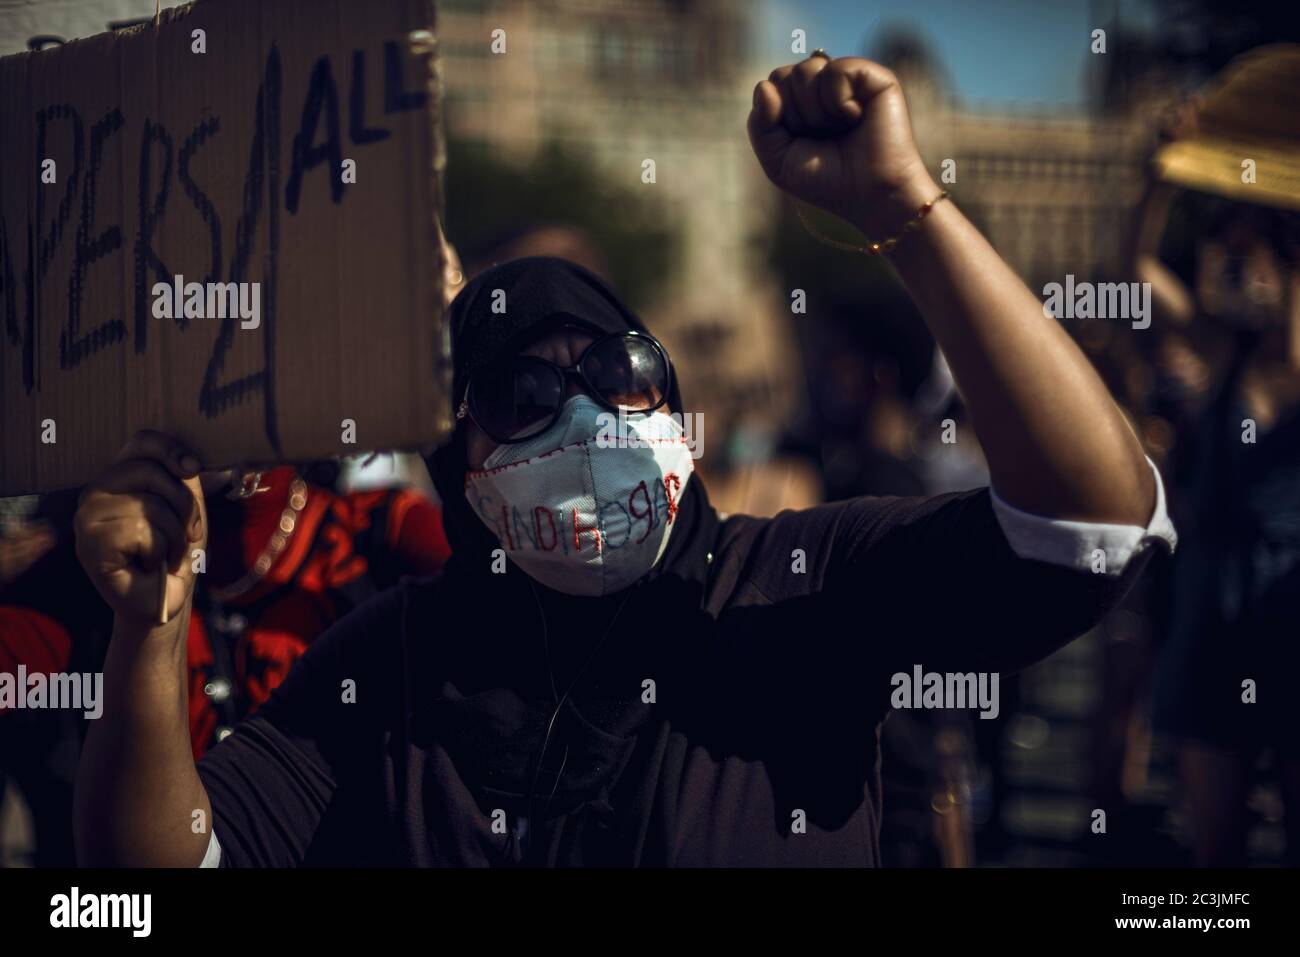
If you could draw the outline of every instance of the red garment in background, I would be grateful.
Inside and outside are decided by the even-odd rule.
[[[187,641],[189,673],[189,729],[196,759],[209,748],[222,715],[205,689],[217,674],[228,672],[233,700],[224,710],[229,721],[240,720],[266,700],[310,642],[345,613],[407,574],[426,575],[438,571],[451,552],[442,527],[441,509],[414,491],[384,490],[343,495],[312,485],[287,546],[260,581],[244,594],[215,606],[211,586],[229,585],[255,563],[280,521],[295,472],[284,467],[262,476],[269,490],[237,503],[209,499],[208,568],[199,578]],[[52,558],[61,562],[54,570],[9,591],[0,607],[0,672],[15,674],[21,663],[29,675],[102,668],[102,646],[97,654],[88,632],[96,631],[106,642],[113,618],[87,581],[67,542]],[[226,629],[225,655],[215,655],[207,619],[244,620],[236,635]],[[229,669],[217,669],[219,658]],[[72,664],[77,647],[82,656]]]
[[[14,606],[0,605],[0,669],[0,673],[17,674],[18,665],[25,665],[27,674],[47,674],[65,671],[71,656],[71,640],[66,628],[53,618],[36,610]]]
[[[312,485],[287,546],[259,583],[241,596],[227,600],[214,613],[211,586],[227,585],[252,567],[275,531],[287,502],[294,471],[284,467],[262,476],[270,490],[240,502],[241,521],[213,521],[209,544],[209,575],[202,576],[188,635],[190,735],[196,760],[211,746],[222,715],[205,689],[220,671],[207,622],[236,622],[223,632],[236,698],[236,717],[241,720],[269,697],[310,642],[357,604],[395,582],[403,574],[426,575],[438,570],[450,554],[439,508],[415,491],[383,490],[340,495]]]

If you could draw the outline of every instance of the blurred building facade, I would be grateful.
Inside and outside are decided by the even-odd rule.
[[[760,250],[773,227],[778,198],[751,155],[744,127],[753,84],[772,67],[753,47],[761,6],[734,0],[438,0],[438,29],[449,137],[484,144],[504,157],[524,161],[552,141],[588,156],[613,183],[650,191],[681,229],[680,269],[667,277],[646,318],[672,349],[690,399],[714,413],[723,430],[741,425],[741,409],[779,418],[799,399],[800,376],[788,311],[791,291],[776,288]],[[944,160],[954,160],[953,195],[1034,291],[1069,275],[1101,281],[1121,275],[1127,225],[1143,188],[1142,166],[1153,144],[1149,109],[1107,115],[1044,115],[972,107],[957,100],[923,40],[905,34],[888,38],[871,53],[898,71],[908,95],[919,145],[936,178],[942,177]],[[643,183],[643,160],[654,159],[656,183]],[[455,170],[449,170],[448,189],[455,189]]]
[[[965,211],[978,223],[994,246],[1036,293],[1048,282],[1063,282],[1066,275],[1097,281],[1115,278],[1126,270],[1124,242],[1135,206],[1141,198],[1145,184],[1144,165],[1155,144],[1153,117],[1161,106],[1156,90],[1106,116],[1060,111],[1051,114],[973,107],[952,96],[941,64],[934,60],[919,37],[895,37],[887,40],[873,54],[895,69],[907,94],[918,144],[935,178],[940,180],[949,159],[954,180],[944,183]]]
[[[721,442],[747,418],[757,421],[791,405],[799,368],[787,318],[778,312],[790,297],[774,287],[761,262],[760,239],[771,227],[777,196],[750,153],[745,126],[756,76],[751,65],[754,5],[740,0],[438,0],[438,31],[448,138],[474,141],[515,160],[526,160],[551,141],[588,157],[609,180],[630,190],[650,191],[679,227],[682,242],[676,274],[667,276],[644,318],[672,351],[689,404],[709,411],[706,442]],[[643,162],[654,159],[655,183],[643,182]],[[504,32],[505,53],[491,50],[495,30]],[[455,190],[455,170],[448,170],[447,189]]]

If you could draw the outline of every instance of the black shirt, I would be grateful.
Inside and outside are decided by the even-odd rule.
[[[200,762],[225,866],[359,865],[484,866],[519,863],[519,843],[507,833],[527,807],[533,766],[556,697],[547,670],[560,649],[602,646],[555,722],[534,790],[528,863],[553,865],[732,866],[877,865],[880,816],[878,730],[890,707],[890,676],[898,672],[1008,672],[1040,659],[1093,626],[1127,591],[1148,556],[1136,554],[1119,577],[1070,570],[1016,557],[997,522],[987,489],[930,498],[860,498],[766,519],[738,516],[718,521],[702,496],[699,559],[678,561],[649,586],[611,600],[545,601],[517,568],[499,576],[407,582],[354,611],[315,642],[262,709]]]

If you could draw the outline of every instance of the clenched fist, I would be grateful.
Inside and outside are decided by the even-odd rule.
[[[938,194],[915,145],[903,93],[894,75],[884,67],[867,59],[847,57],[830,60],[818,55],[791,66],[781,66],[756,86],[748,127],[752,147],[765,173],[776,185],[795,198],[830,211],[853,223],[874,239],[895,231],[923,204]]]
[[[117,615],[139,626],[157,625],[161,608],[160,577],[166,566],[166,616],[171,622],[190,600],[195,584],[191,550],[205,548],[207,533],[198,459],[169,437],[156,432],[140,431],[125,446],[112,466],[84,489],[74,521],[77,556],[99,593]]]

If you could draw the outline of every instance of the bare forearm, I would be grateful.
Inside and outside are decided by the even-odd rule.
[[[1092,366],[1058,322],[1044,315],[1042,304],[951,201],[937,203],[919,228],[905,235],[890,257],[943,350],[968,406],[999,494],[1012,505],[1040,515],[1088,521],[1146,525],[1154,507],[1154,483],[1138,441]],[[930,177],[919,177],[894,196],[896,227],[900,210],[914,210],[940,193]],[[880,222],[862,223],[867,235],[880,235]]]
[[[939,202],[916,230],[906,233],[889,254],[948,359],[970,409],[998,491],[1012,504],[1043,516],[1146,525],[1154,508],[1154,483],[1137,440],[1086,359],[1055,321],[1044,316],[1041,304],[951,202]],[[819,50],[801,62],[779,67],[756,85],[747,127],[755,154],[768,177],[790,195],[847,219],[877,241],[896,235],[917,209],[939,193],[915,144],[899,79],[881,64],[855,57],[830,58]]]
[[[105,703],[102,717],[91,725],[78,769],[74,809],[78,858],[82,864],[96,866],[198,866],[208,845],[212,814],[209,802],[195,769],[188,735],[185,640],[189,612],[188,605],[180,619],[169,626],[149,630],[117,621],[105,664]]]

